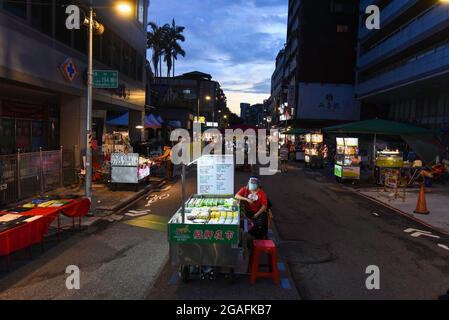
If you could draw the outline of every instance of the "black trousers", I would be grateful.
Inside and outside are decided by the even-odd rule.
[[[248,216],[252,221],[254,224],[253,228],[251,229],[249,233],[255,238],[259,240],[266,240],[268,237],[268,216],[266,211],[262,213],[256,218],[254,218],[254,214],[248,214]]]

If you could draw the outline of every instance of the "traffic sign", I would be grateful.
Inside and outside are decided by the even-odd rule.
[[[94,88],[118,88],[118,71],[110,70],[94,70],[93,73],[93,84]]]

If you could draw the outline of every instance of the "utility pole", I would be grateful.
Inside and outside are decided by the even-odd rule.
[[[93,78],[92,62],[93,30],[93,9],[92,0],[91,0],[89,6],[89,21],[88,56],[87,86],[87,103],[86,120],[87,124],[86,145],[86,165],[85,194],[87,198],[91,200],[92,196],[92,151],[91,147],[92,139],[92,108]]]

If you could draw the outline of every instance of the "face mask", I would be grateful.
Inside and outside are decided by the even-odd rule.
[[[249,190],[252,191],[253,191],[257,190],[258,186],[256,183],[249,183]]]

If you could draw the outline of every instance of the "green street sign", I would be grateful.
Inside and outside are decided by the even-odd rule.
[[[94,70],[93,73],[93,84],[94,88],[118,88],[118,71],[108,70]]]

